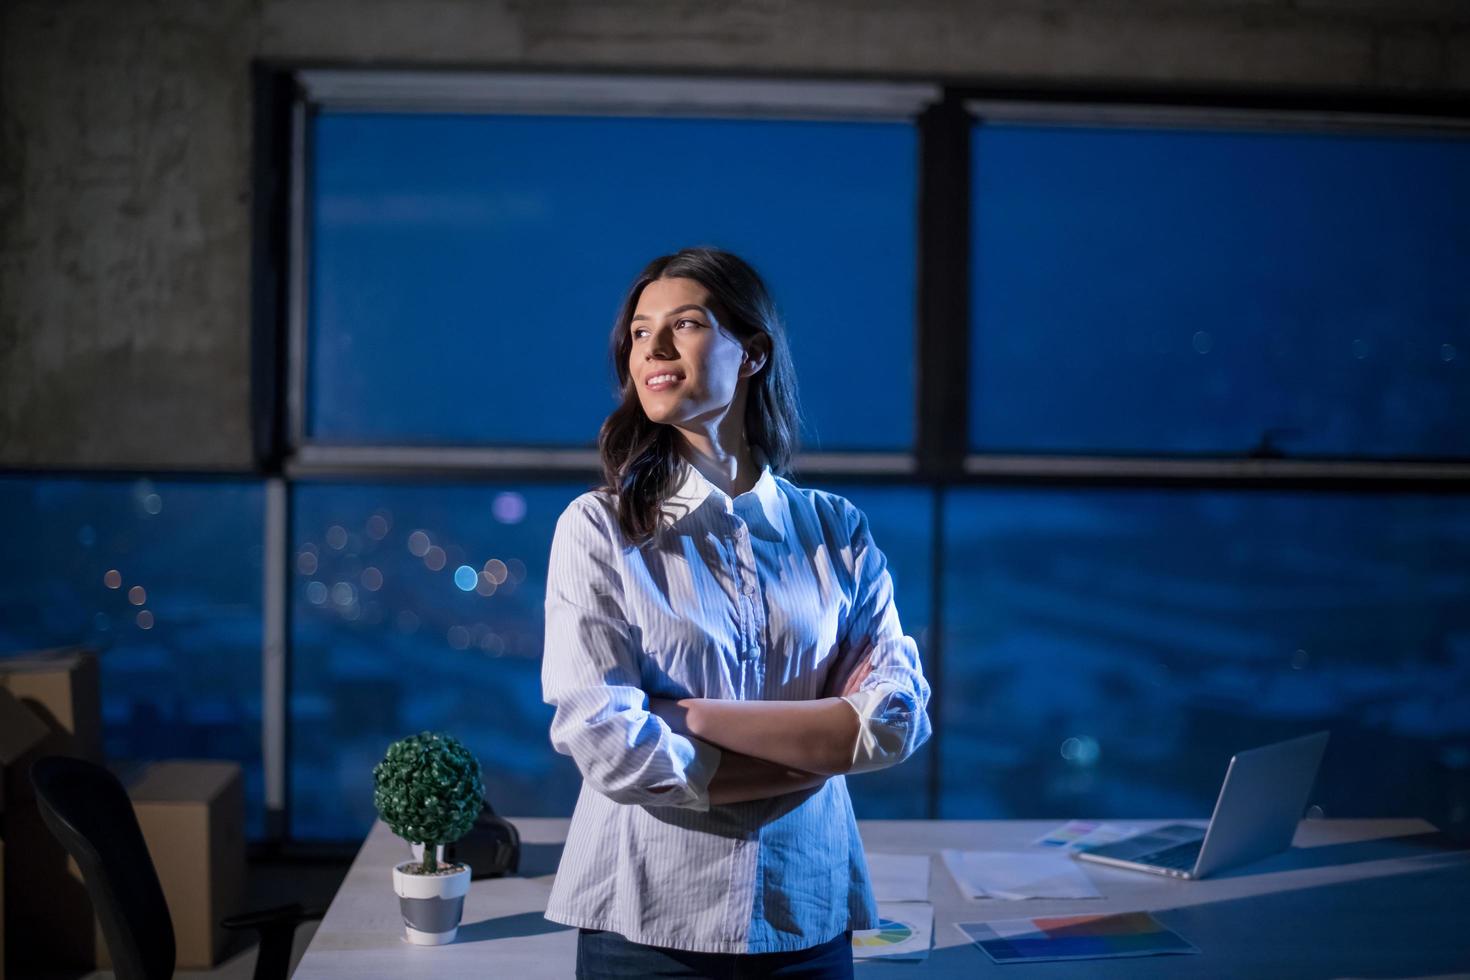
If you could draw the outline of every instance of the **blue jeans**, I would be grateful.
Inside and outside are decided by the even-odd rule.
[[[694,952],[635,943],[612,931],[579,928],[576,967],[577,980],[624,980],[628,978],[704,978],[708,980],[753,980],[757,978],[782,978],[786,980],[849,980],[853,977],[852,932],[848,930],[829,941],[807,949],[785,952],[753,953],[728,953]]]

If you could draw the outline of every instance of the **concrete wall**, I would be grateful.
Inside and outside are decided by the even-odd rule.
[[[255,57],[361,64],[599,67],[861,73],[987,80],[1265,89],[1323,88],[1386,93],[1470,91],[1470,4],[1455,0],[985,0],[805,0],[735,0],[724,4],[654,0],[156,0],[5,0],[0,5],[0,466],[243,469],[250,466],[249,349],[250,60]]]

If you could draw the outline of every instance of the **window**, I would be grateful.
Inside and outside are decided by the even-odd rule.
[[[314,116],[312,135],[310,298],[306,440],[325,444],[593,446],[599,425],[617,401],[607,342],[628,285],[649,260],[690,245],[716,245],[746,257],[769,283],[783,315],[806,402],[804,441],[808,450],[909,449],[914,437],[916,143],[913,126],[906,122],[385,113],[325,110]]]
[[[1464,130],[1383,116],[1375,130],[1299,115],[979,103],[959,88],[711,79],[304,71],[301,82],[289,416],[291,673],[290,834],[314,840],[357,837],[373,817],[367,775],[389,740],[424,727],[461,731],[486,764],[489,794],[525,814],[569,814],[579,786],[574,765],[550,749],[539,678],[544,563],[556,515],[595,474],[594,435],[615,399],[606,343],[625,288],[647,260],[689,244],[721,245],[749,258],[769,281],[788,328],[806,413],[799,482],[845,494],[866,511],[893,571],[901,615],[934,684],[934,737],[907,765],[849,780],[859,818],[1204,814],[1232,751],[1324,726],[1334,733],[1316,801],[1331,815],[1383,812],[1340,767],[1365,756],[1401,811],[1451,825],[1468,819],[1462,667],[1467,435],[1466,225],[1470,210]],[[527,607],[509,590],[477,594],[491,559],[520,561]],[[918,282],[918,257],[937,262],[969,231],[969,265]],[[916,312],[967,308],[971,316],[926,318],[921,378]]]
[[[1460,494],[1093,489],[957,490],[946,495],[944,638],[942,817],[1208,815],[1232,752],[1325,727],[1333,733],[1313,800],[1330,816],[1422,816],[1438,822],[1463,822],[1470,808],[1464,773],[1470,753],[1470,504]]]
[[[553,710],[541,701],[540,677],[546,568],[552,531],[565,505],[586,488],[568,485],[368,485],[313,483],[296,487],[293,501],[291,819],[295,837],[342,840],[362,837],[374,820],[371,771],[392,741],[425,730],[445,730],[465,742],[481,761],[487,795],[499,812],[517,815],[567,815],[576,799],[579,778],[571,761],[555,754],[548,737]]]
[[[258,484],[249,480],[41,477],[0,477],[0,508],[9,558],[0,568],[0,656],[80,643],[98,650],[105,759],[113,766],[187,756],[235,760],[243,766],[248,834],[258,838],[264,829],[261,739],[262,495]]]
[[[972,450],[1023,453],[1344,457],[1464,457],[1470,453],[1470,294],[1462,286],[1470,275],[1470,141],[1463,135],[1339,134],[983,122],[972,130],[973,211],[970,439]]]

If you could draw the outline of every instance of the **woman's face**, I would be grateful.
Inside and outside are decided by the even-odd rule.
[[[628,367],[647,418],[657,423],[718,422],[735,400],[740,380],[761,366],[745,360],[743,346],[718,323],[709,305],[709,292],[694,280],[682,277],[653,280],[642,291],[629,326],[631,343]]]

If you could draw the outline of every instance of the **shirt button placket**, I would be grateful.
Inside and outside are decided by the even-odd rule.
[[[754,560],[750,545],[748,529],[744,523],[738,523],[735,530],[735,539],[738,577],[741,592],[739,602],[741,611],[742,641],[745,658],[754,660],[758,649],[756,602],[757,585]]]

